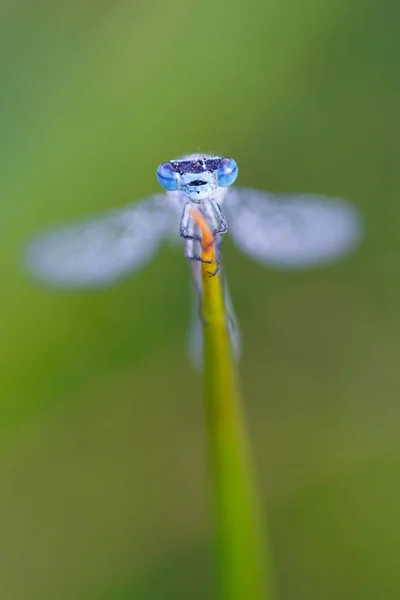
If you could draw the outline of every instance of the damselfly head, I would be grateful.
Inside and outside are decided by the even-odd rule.
[[[174,160],[163,163],[157,168],[157,178],[162,187],[168,191],[174,191],[179,190],[183,191],[192,202],[198,203],[209,198],[214,190],[219,187],[228,187],[235,181],[238,173],[238,168],[236,162],[230,158],[222,158],[213,156],[197,155],[192,155],[178,160]]]

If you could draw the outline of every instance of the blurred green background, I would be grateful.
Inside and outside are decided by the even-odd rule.
[[[246,347],[240,370],[282,600],[363,600],[400,598],[400,439],[399,435],[400,271],[400,152],[400,7],[396,1],[319,0],[150,1],[54,1],[3,0],[0,6],[0,259],[1,263],[0,546],[0,596],[2,600],[91,599],[95,600],[212,598],[211,535],[199,375],[188,366],[184,342],[190,311],[189,271],[181,247],[165,246],[154,261],[136,276],[104,291],[61,294],[36,285],[25,277],[20,264],[24,242],[40,228],[133,201],[159,190],[154,172],[159,162],[199,149],[233,156],[240,166],[239,184],[273,190],[323,193],[348,197],[366,218],[366,239],[360,251],[336,265],[295,274],[268,270],[249,261],[227,240],[224,253],[231,289]]]

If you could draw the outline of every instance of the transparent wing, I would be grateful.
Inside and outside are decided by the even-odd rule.
[[[187,353],[192,366],[197,369],[201,369],[203,365],[203,326],[200,315],[201,310],[200,303],[200,298],[202,293],[201,274],[202,273],[198,272],[199,277],[196,276],[196,267],[200,263],[196,263],[194,270],[196,292],[193,296],[191,324],[187,336]],[[225,306],[227,317],[228,332],[229,334],[234,357],[238,361],[241,354],[241,337],[240,330],[229,291],[226,276],[222,274]]]
[[[122,209],[117,209],[100,214],[91,220],[59,227],[44,233],[33,240],[25,250],[25,265],[32,276],[54,286],[69,288],[102,286],[113,282],[119,278],[140,268],[152,257],[171,226],[173,213],[166,203],[165,195],[157,195]]]
[[[314,265],[332,262],[354,249],[360,242],[362,235],[362,223],[360,215],[352,205],[341,199],[310,195],[291,195],[281,196],[258,190],[247,188],[232,188],[227,195],[223,208],[228,221],[229,231],[237,246],[250,256],[262,263],[281,268],[295,269],[306,268]]]

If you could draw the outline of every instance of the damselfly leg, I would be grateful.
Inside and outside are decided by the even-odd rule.
[[[190,212],[194,210],[199,210],[206,220],[213,234],[214,243],[216,247],[216,271],[210,272],[210,276],[214,276],[218,272],[219,266],[220,242],[216,243],[222,233],[226,233],[228,229],[226,220],[217,202],[211,200],[204,200],[194,207],[194,203],[190,202],[186,203],[183,210],[180,226],[180,235],[185,241],[185,256],[188,260],[192,260],[210,264],[215,261],[206,260],[201,257],[201,251],[203,248],[203,242],[201,233]]]

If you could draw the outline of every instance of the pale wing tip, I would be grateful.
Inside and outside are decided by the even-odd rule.
[[[203,366],[203,333],[201,325],[199,318],[197,323],[193,323],[191,327],[187,333],[186,342],[186,349],[188,358],[190,363],[193,368],[197,370],[201,370]]]
[[[364,233],[364,227],[361,215],[351,203],[341,199],[326,199],[323,204],[304,204],[305,220],[309,223],[305,227],[306,232],[304,240],[300,231],[297,235],[294,244],[288,248],[287,255],[283,257],[284,261],[280,262],[279,247],[276,256],[278,266],[289,269],[303,269],[315,266],[322,266],[338,262],[354,252],[360,246]]]
[[[186,343],[187,355],[193,368],[197,370],[201,370],[203,366],[203,357],[204,345],[203,328],[199,317],[195,317],[187,334]],[[228,321],[228,328],[234,360],[239,361],[241,354],[241,337],[240,330],[236,322],[234,324]]]
[[[141,244],[126,240],[114,246],[104,247],[95,240],[91,243],[85,244],[80,240],[71,240],[67,230],[65,236],[62,232],[50,233],[34,239],[26,246],[23,257],[23,265],[26,272],[32,279],[47,286],[66,290],[81,289],[93,289],[112,285],[117,281],[142,268],[154,254],[160,242],[153,239]]]
[[[118,272],[111,273],[103,268],[93,259],[89,265],[87,257],[83,265],[77,256],[75,261],[69,260],[64,257],[60,259],[56,249],[51,242],[51,239],[45,237],[35,239],[29,243],[23,251],[22,264],[24,270],[27,276],[36,282],[49,287],[67,290],[103,287],[108,284],[110,285],[118,276]]]
[[[364,235],[364,224],[360,213],[353,205],[346,201],[341,199],[310,197],[304,196],[281,204],[289,217],[286,221],[281,219],[274,223],[274,218],[260,226],[251,228],[249,223],[238,221],[235,225],[235,240],[246,253],[261,262],[278,269],[305,269],[335,262],[354,251],[359,247]]]

